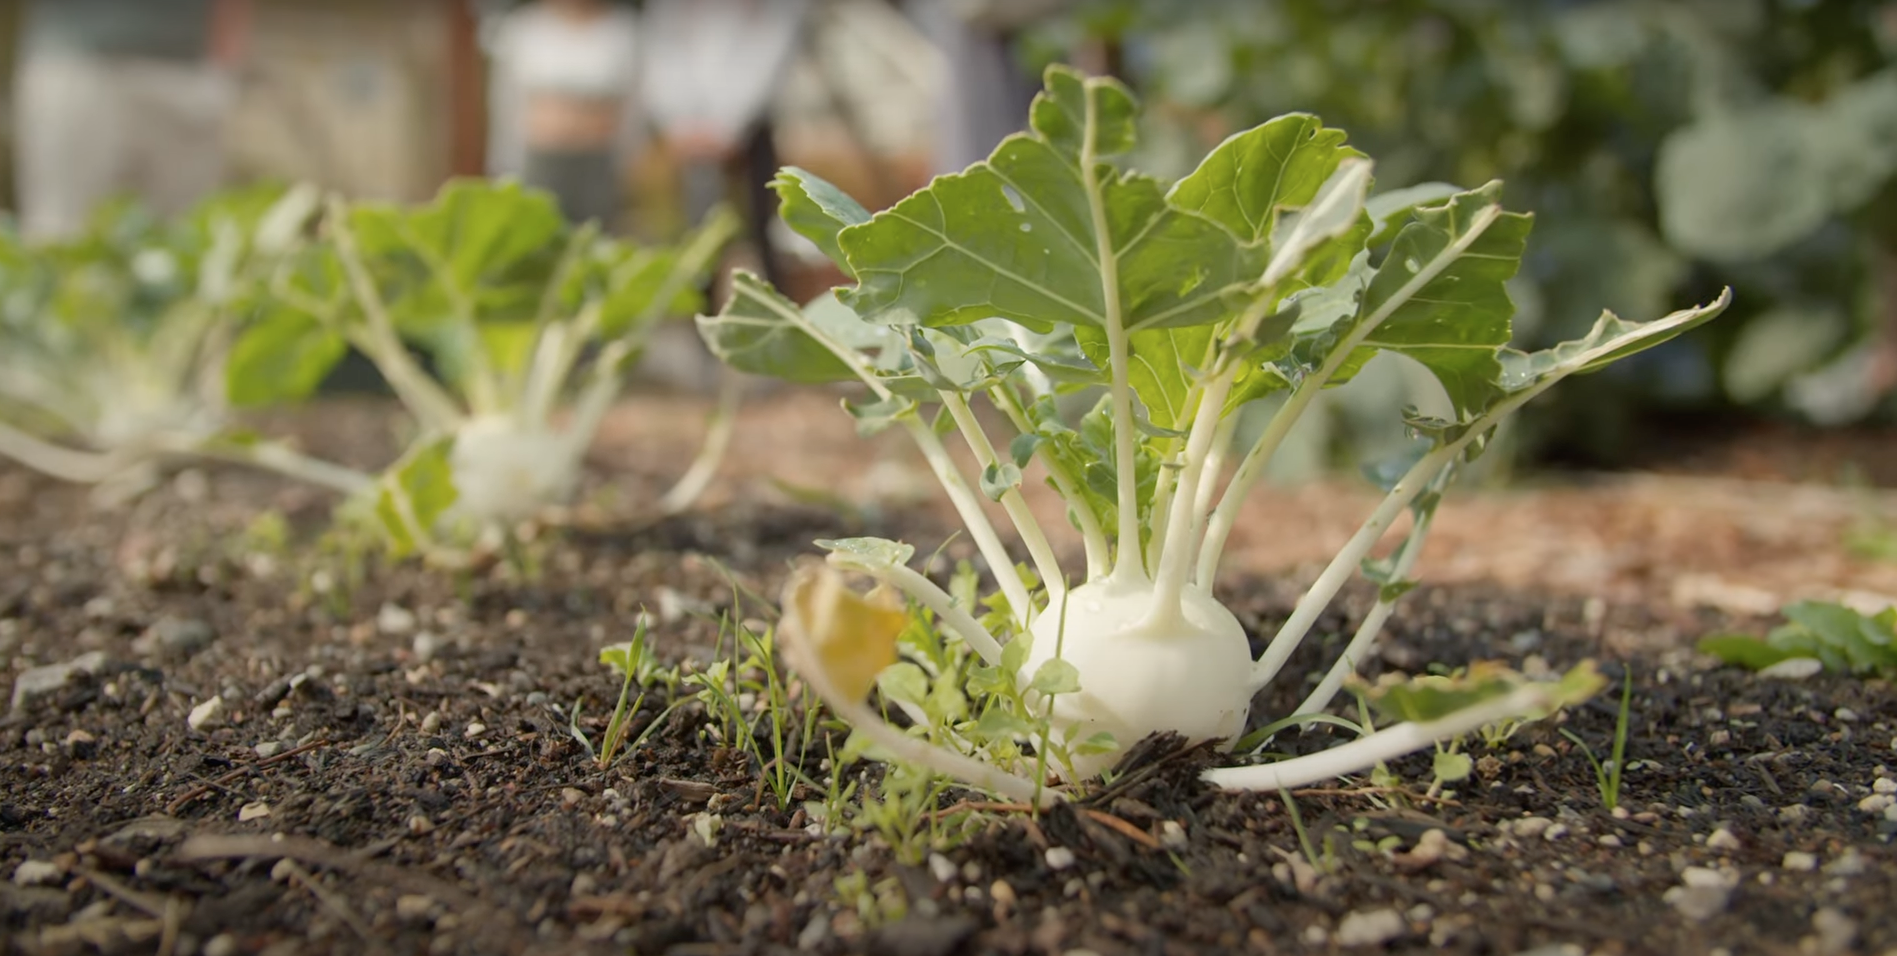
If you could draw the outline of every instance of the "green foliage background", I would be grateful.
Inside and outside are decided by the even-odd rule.
[[[1035,56],[1058,57],[1087,37],[1118,40],[1124,73],[1150,102],[1141,167],[1167,175],[1184,171],[1220,136],[1290,110],[1313,111],[1378,160],[1379,190],[1438,180],[1470,186],[1501,177],[1510,207],[1536,209],[1537,223],[1521,275],[1512,283],[1518,347],[1538,347],[1582,333],[1605,306],[1626,317],[1649,318],[1732,285],[1736,303],[1728,320],[1597,377],[1571,383],[1536,420],[1535,435],[1587,456],[1617,457],[1637,410],[1742,407],[1836,424],[1875,413],[1883,382],[1879,339],[1897,320],[1897,4],[1884,0],[1093,0],[1035,33]]]

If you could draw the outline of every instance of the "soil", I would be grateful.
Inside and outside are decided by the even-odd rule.
[[[665,658],[709,660],[735,593],[772,594],[814,537],[879,533],[933,547],[952,527],[900,444],[857,442],[830,394],[782,390],[748,409],[724,477],[697,513],[655,522],[637,511],[688,460],[701,400],[641,395],[609,424],[575,527],[533,543],[537,575],[504,565],[462,574],[369,563],[360,578],[310,545],[332,503],[323,495],[239,470],[187,471],[125,510],[96,510],[81,491],[0,465],[0,671],[19,699],[0,725],[0,951],[27,953],[901,953],[1453,952],[1458,953],[1896,953],[1897,699],[1888,683],[1832,676],[1780,681],[1715,666],[1690,648],[1707,631],[1764,628],[1775,600],[1817,593],[1897,594],[1897,570],[1846,549],[1843,536],[1892,510],[1882,492],[1775,483],[1770,474],[1569,476],[1503,492],[1463,492],[1444,510],[1418,590],[1404,600],[1368,673],[1501,659],[1531,671],[1595,658],[1614,682],[1631,670],[1626,773],[1612,814],[1581,742],[1606,755],[1620,717],[1618,692],[1494,742],[1471,740],[1475,775],[1432,795],[1427,756],[1397,762],[1393,784],[1346,783],[1285,798],[1209,791],[1194,772],[1219,756],[1151,747],[1107,793],[1036,817],[1003,808],[961,812],[962,840],[933,854],[868,833],[826,836],[796,799],[780,810],[753,755],[719,744],[715,718],[680,708],[605,771],[567,731],[570,704],[583,699],[581,729],[600,740],[619,682],[595,660],[600,646],[629,638],[644,607]],[[1261,491],[1221,583],[1248,628],[1267,633],[1367,508],[1361,490],[1324,485]],[[395,444],[383,405],[337,403],[289,422],[318,453],[371,462]],[[1372,595],[1349,591],[1319,631],[1345,631]],[[292,547],[271,546],[254,519],[269,512],[287,519]],[[1280,685],[1253,710],[1281,714],[1300,688]],[[1337,742],[1317,731],[1279,744],[1300,751]],[[654,693],[634,718],[635,734],[662,716]],[[859,765],[849,777],[874,794],[881,777]],[[763,618],[769,607],[748,595],[735,613]],[[75,662],[63,683],[31,668]]]

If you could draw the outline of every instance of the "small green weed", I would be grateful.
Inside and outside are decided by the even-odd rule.
[[[1578,746],[1593,768],[1604,809],[1610,812],[1618,808],[1625,764],[1625,753],[1630,723],[1632,689],[1633,685],[1632,670],[1630,665],[1625,671],[1614,739],[1610,756],[1606,762],[1600,761],[1582,737],[1563,727],[1560,733]]]

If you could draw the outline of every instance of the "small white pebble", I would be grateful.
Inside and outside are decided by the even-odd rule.
[[[1624,845],[1620,837],[1614,834],[1607,834],[1600,836],[1597,840],[1597,844],[1612,848],[1618,848]]]
[[[1891,777],[1879,777],[1873,782],[1872,789],[1875,794],[1897,794],[1897,778]]]
[[[1884,793],[1874,793],[1865,797],[1858,802],[1857,807],[1860,811],[1871,813],[1880,813],[1897,804],[1897,796]]]
[[[1166,848],[1176,850],[1184,848],[1188,841],[1183,825],[1175,820],[1164,820],[1161,825],[1160,843]]]
[[[1542,835],[1545,840],[1551,842],[1557,841],[1562,839],[1569,835],[1571,829],[1565,824],[1559,823],[1555,823],[1545,829]]]
[[[278,741],[265,741],[257,744],[253,749],[259,758],[266,759],[276,756],[282,749],[282,743]]]
[[[1049,848],[1045,854],[1045,861],[1050,868],[1058,871],[1071,867],[1077,860],[1076,856],[1070,848],[1056,846]]]
[[[941,883],[950,883],[954,881],[958,873],[958,869],[952,861],[940,853],[933,853],[929,858],[928,863],[931,871],[937,881]]]
[[[1689,867],[1683,869],[1681,873],[1682,885],[1694,888],[1732,888],[1736,881],[1734,875],[1725,871],[1704,867]]]
[[[288,882],[293,876],[296,869],[295,861],[285,858],[277,861],[273,866],[270,872],[270,878],[276,882]]]
[[[239,822],[246,822],[270,816],[272,810],[267,802],[257,801],[246,804],[240,808],[238,815]]]
[[[1800,851],[1791,851],[1784,854],[1781,865],[1784,869],[1797,872],[1809,872],[1817,869],[1817,860],[1814,854]]]
[[[413,631],[417,625],[417,617],[413,612],[398,605],[385,603],[380,609],[377,616],[377,629],[385,635],[398,636],[407,634]]]
[[[23,886],[36,886],[59,882],[66,874],[66,869],[55,862],[39,860],[26,860],[17,865],[12,878],[15,884]]]
[[[463,735],[468,738],[476,738],[486,733],[488,729],[486,725],[478,721],[474,721],[469,723],[466,727]]]
[[[405,894],[398,897],[396,903],[396,916],[405,921],[416,922],[426,919],[431,913],[435,905],[433,898],[426,895],[414,894]]]
[[[1741,842],[1729,829],[1721,827],[1708,837],[1706,844],[1709,849],[1726,852],[1738,851],[1741,847]]]
[[[192,730],[209,730],[220,726],[224,723],[222,697],[214,696],[192,708],[187,717],[187,723]]]
[[[442,722],[442,718],[439,712],[431,712],[423,717],[420,726],[421,731],[426,734],[434,734],[439,732]]]
[[[1835,710],[1833,715],[1835,719],[1841,722],[1855,722],[1859,719],[1859,715],[1851,709],[1846,707],[1840,707]]]
[[[1385,908],[1367,911],[1354,911],[1345,915],[1338,925],[1336,936],[1336,943],[1342,947],[1380,946],[1400,936],[1407,931],[1407,924],[1402,915],[1394,909]]]
[[[1512,833],[1519,837],[1531,839],[1542,835],[1553,826],[1553,821],[1543,817],[1531,816],[1515,820],[1512,826]]]
[[[236,956],[240,951],[239,945],[234,936],[228,933],[220,933],[206,942],[200,951],[203,956]]]

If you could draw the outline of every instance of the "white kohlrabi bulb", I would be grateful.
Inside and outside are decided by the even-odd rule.
[[[576,465],[565,438],[544,428],[527,425],[510,416],[496,415],[473,418],[458,431],[449,458],[457,493],[453,514],[482,522],[520,520],[548,505],[562,502],[573,492],[577,479]]]
[[[1155,732],[1177,732],[1191,741],[1234,739],[1243,729],[1250,708],[1252,663],[1247,638],[1237,619],[1206,590],[1190,585],[1182,591],[1179,614],[1148,618],[1153,596],[1150,584],[1123,585],[1108,578],[1077,587],[1043,611],[1031,625],[1032,647],[1020,677],[1025,684],[1056,651],[1078,671],[1080,692],[1055,696],[1052,719],[1055,735],[1077,743],[1103,731],[1112,735],[1120,752]],[[1086,778],[1110,768],[1121,755],[1117,752],[1074,757],[1074,771]]]

